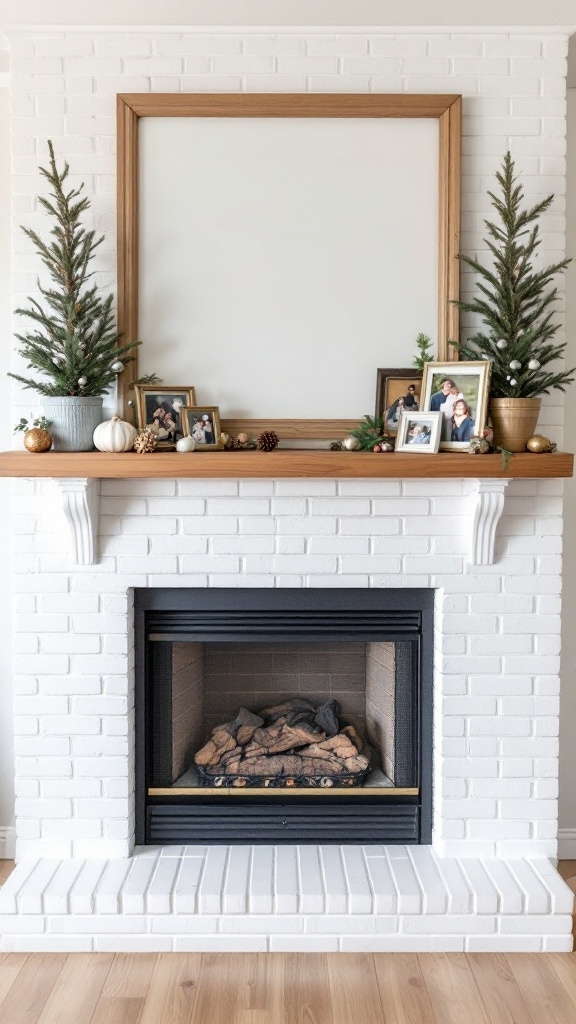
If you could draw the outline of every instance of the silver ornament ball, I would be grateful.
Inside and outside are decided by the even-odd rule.
[[[118,374],[121,373],[124,368],[124,364],[120,361],[115,361],[111,366],[111,370]]]
[[[520,361],[516,360],[512,360],[509,365],[511,370],[517,370],[521,368],[521,364]]]
[[[510,385],[512,386],[516,386],[517,384],[517,380],[513,379],[510,380]]]
[[[496,343],[496,347],[500,350],[506,349],[507,345],[507,341],[504,339],[499,339]]]
[[[88,383],[88,379],[84,376],[83,376],[78,379],[78,386],[83,387]]]
[[[535,371],[539,369],[541,365],[539,361],[536,359],[531,359],[528,364],[528,368]]]
[[[344,448],[349,451],[352,451],[358,448],[360,443],[358,439],[352,436],[349,436],[344,439],[342,443]]]

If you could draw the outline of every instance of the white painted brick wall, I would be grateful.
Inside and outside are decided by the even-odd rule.
[[[529,481],[512,483],[499,533],[497,565],[469,571],[464,565],[467,486],[458,481],[166,481],[103,482],[100,564],[72,570],[58,527],[58,506],[50,483],[16,482],[14,499],[17,806],[20,854],[41,852],[57,857],[127,855],[132,837],[132,701],[129,588],[136,586],[435,587],[438,593],[435,680],[435,846],[453,855],[555,855],[561,505],[560,483]],[[96,281],[108,289],[115,286],[115,94],[120,91],[287,91],[462,92],[464,99],[462,247],[485,261],[483,218],[491,212],[486,194],[506,147],[511,149],[530,198],[555,191],[555,203],[543,222],[542,262],[558,258],[564,247],[566,38],[555,35],[495,34],[282,33],[40,32],[11,37],[14,307],[35,289],[39,264],[19,226],[46,227],[35,198],[44,186],[37,168],[46,158],[46,139],[52,137],[57,154],[70,160],[72,185],[84,180],[92,205],[89,223],[106,232],[106,242],[98,252]],[[560,394],[545,399],[541,428],[560,440],[563,410]],[[29,414],[29,393],[17,397],[16,417]],[[471,294],[472,276],[463,268],[463,296]]]
[[[43,852],[52,856],[127,856],[133,832],[131,621],[129,588],[137,586],[248,587],[431,587],[437,590],[435,654],[435,848],[451,856],[555,855],[558,730],[558,656],[541,650],[541,642],[558,641],[558,564],[540,553],[550,538],[558,538],[558,501],[545,480],[511,483],[493,566],[466,568],[464,523],[470,484],[459,481],[102,481],[100,565],[72,569],[52,506],[53,482],[15,482],[15,494],[25,499],[31,534],[38,542],[32,553],[15,553],[17,651],[15,687],[19,854]],[[530,554],[516,556],[513,543],[519,535],[529,540]],[[139,540],[138,554],[124,554],[124,540]],[[49,571],[42,571],[45,546],[51,559]],[[285,541],[299,542],[286,552]]]

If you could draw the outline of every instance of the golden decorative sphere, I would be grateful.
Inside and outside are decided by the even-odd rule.
[[[52,436],[48,430],[38,427],[29,429],[25,433],[23,439],[24,446],[29,452],[36,453],[42,453],[48,451],[52,446],[53,440]]]
[[[543,435],[534,435],[527,443],[526,447],[528,451],[536,454],[554,452],[557,447],[556,443],[552,442],[549,438]]]

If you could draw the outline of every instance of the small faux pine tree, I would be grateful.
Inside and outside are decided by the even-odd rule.
[[[52,188],[50,199],[40,195],[39,203],[55,222],[51,231],[52,239],[45,243],[34,230],[22,228],[33,243],[54,284],[49,289],[37,283],[45,303],[29,298],[30,308],[16,310],[17,314],[31,320],[34,326],[28,333],[15,335],[21,343],[20,352],[30,368],[39,372],[42,376],[36,381],[16,374],[8,374],[27,388],[31,388],[46,396],[100,396],[110,388],[125,364],[133,359],[130,353],[138,343],[118,347],[119,335],[115,328],[111,294],[102,300],[95,285],[88,286],[90,261],[104,237],[96,238],[94,230],[86,231],[80,219],[90,205],[89,199],[82,194],[85,185],[67,190],[65,185],[69,172],[68,163],[60,173],[56,166],[53,145],[49,142],[50,167],[39,170]]]
[[[465,360],[491,359],[492,363],[490,392],[493,397],[530,398],[549,393],[552,388],[562,390],[574,380],[575,370],[552,372],[548,367],[562,358],[566,345],[553,342],[560,325],[553,323],[558,290],[553,283],[555,275],[565,270],[571,260],[567,259],[539,270],[534,268],[534,259],[540,244],[538,218],[549,209],[554,197],[550,195],[530,208],[523,208],[524,192],[514,175],[515,165],[508,151],[496,176],[502,195],[488,193],[500,223],[484,220],[490,237],[484,240],[495,260],[489,269],[470,256],[460,254],[459,258],[478,274],[478,296],[471,302],[455,301],[461,310],[479,315],[485,328],[463,343],[450,342]]]

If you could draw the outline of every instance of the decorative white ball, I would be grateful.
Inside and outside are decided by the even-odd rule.
[[[507,341],[504,339],[499,339],[496,343],[496,347],[500,350],[506,349],[507,345]]]
[[[512,360],[509,365],[512,370],[517,370],[521,368],[521,362],[517,360]]]
[[[193,438],[189,436],[186,436],[179,439],[176,443],[176,450],[181,453],[193,452],[195,450],[196,444]]]
[[[541,366],[540,362],[536,359],[531,359],[528,364],[529,369],[532,370],[538,370]]]
[[[115,361],[111,366],[111,370],[118,374],[121,373],[124,368],[124,364],[120,361]]]
[[[78,379],[78,386],[83,387],[88,383],[88,379],[84,376],[83,376]]]
[[[344,439],[342,443],[344,448],[349,451],[352,451],[358,448],[360,443],[358,439],[352,436],[349,436]]]
[[[512,386],[516,386],[517,384],[517,380],[513,379],[510,380],[510,385]]]

